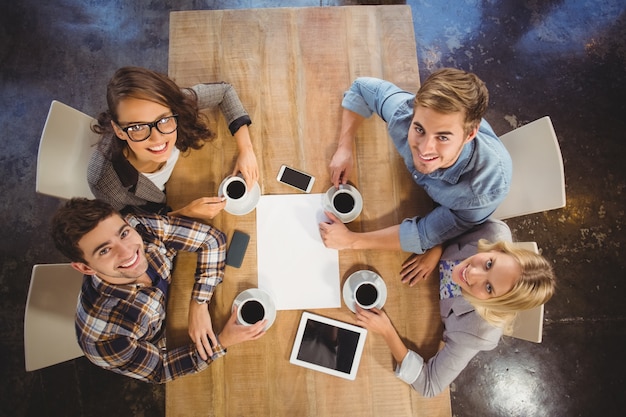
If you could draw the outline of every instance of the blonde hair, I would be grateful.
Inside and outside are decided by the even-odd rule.
[[[485,84],[477,75],[462,70],[451,68],[443,68],[432,73],[421,86],[415,97],[414,104],[414,109],[420,106],[434,110],[440,113],[447,114],[460,112],[464,114],[464,130],[468,133],[478,126],[488,107],[489,95]]]
[[[516,247],[512,244],[504,241],[492,243],[482,239],[478,243],[478,252],[498,251],[512,256],[521,267],[522,273],[512,289],[505,294],[485,300],[481,300],[466,293],[463,294],[470,303],[474,306],[477,313],[489,323],[503,329],[504,334],[511,334],[514,321],[520,311],[530,309],[546,303],[554,293],[556,285],[554,273],[551,265],[544,257],[534,252]]]

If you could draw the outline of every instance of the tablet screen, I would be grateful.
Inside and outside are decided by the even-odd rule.
[[[291,356],[290,362],[311,369],[348,379],[355,379],[363,349],[367,331],[363,328],[310,313],[304,312],[301,319]]]

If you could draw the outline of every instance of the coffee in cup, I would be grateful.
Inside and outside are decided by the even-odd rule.
[[[231,176],[226,182],[224,188],[224,195],[228,198],[233,200],[237,200],[241,199],[245,195],[247,191],[247,187],[244,179],[238,176]]]
[[[333,206],[339,213],[343,214],[347,214],[351,212],[354,208],[356,203],[355,198],[351,195],[349,191],[344,190],[340,189],[334,195],[332,201]]]
[[[377,305],[379,296],[379,292],[376,286],[371,282],[361,282],[356,288],[354,294],[354,298],[356,302],[361,308],[366,309],[371,309]]]
[[[360,214],[363,207],[363,203],[362,198],[358,190],[353,186],[349,184],[341,184],[338,188],[334,187],[329,188],[324,197],[324,208],[335,215],[338,219],[344,223],[350,222],[356,219]]]
[[[239,305],[237,313],[238,323],[245,325],[252,325],[264,319],[266,313],[264,305],[262,304],[260,300],[253,298],[245,300]]]

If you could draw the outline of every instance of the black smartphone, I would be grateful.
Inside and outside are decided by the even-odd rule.
[[[311,191],[315,178],[309,174],[303,172],[287,166],[286,165],[282,165],[277,176],[278,181],[288,185],[309,194],[310,190]]]
[[[247,247],[250,239],[249,235],[241,231],[235,230],[232,237],[226,256],[226,265],[228,265],[236,268],[240,268],[242,264]]]

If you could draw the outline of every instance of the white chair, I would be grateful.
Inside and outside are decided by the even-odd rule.
[[[46,264],[33,267],[27,300],[24,321],[24,335],[25,365],[26,371],[32,371],[83,356],[83,353],[78,344],[74,325],[78,297],[84,276],[67,264]]]
[[[40,142],[37,163],[36,192],[47,195],[64,199],[76,197],[94,198],[87,183],[87,170],[88,162],[93,151],[93,146],[100,137],[89,129],[95,119],[73,108],[55,100],[51,104]]]
[[[513,333],[511,335],[512,337],[537,343],[541,343],[542,338],[544,311],[544,305],[541,305],[532,309],[522,311],[519,313],[514,325]],[[515,242],[515,245],[524,249],[539,253],[537,245],[535,242]]]
[[[505,219],[564,207],[566,203],[564,170],[561,152],[554,129],[549,116],[544,117],[505,134],[500,137],[511,156],[513,164],[513,173],[510,191],[506,198],[492,216],[499,219]]]

